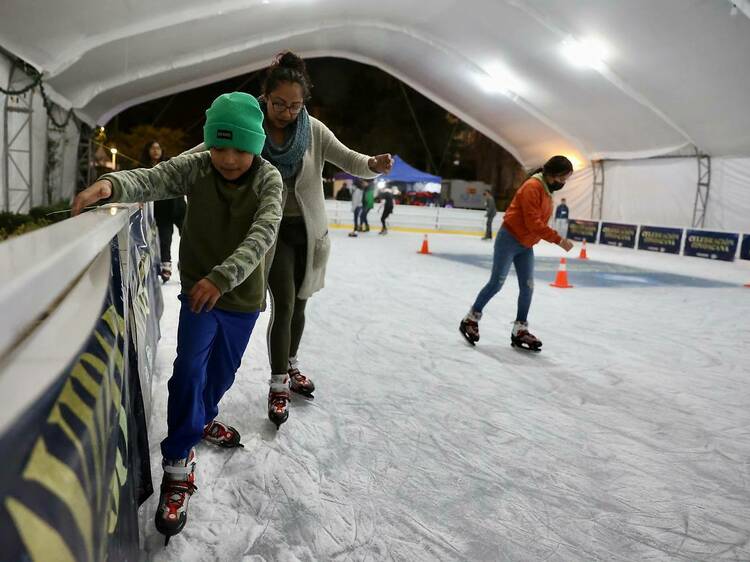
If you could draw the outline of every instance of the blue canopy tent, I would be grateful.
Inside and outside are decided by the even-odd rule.
[[[378,180],[383,180],[389,182],[418,183],[435,183],[440,184],[443,179],[439,176],[432,175],[417,169],[407,163],[399,156],[395,154],[394,159],[394,165],[390,173],[386,175],[379,176]],[[339,180],[352,180],[357,178],[345,172],[340,172],[334,175],[334,179]]]
[[[394,157],[394,165],[390,173],[378,178],[389,182],[393,181],[397,182],[412,183],[435,183],[440,184],[443,179],[439,176],[432,175],[417,169],[407,163],[396,154]]]

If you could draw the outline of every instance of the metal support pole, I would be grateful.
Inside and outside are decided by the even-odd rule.
[[[605,176],[604,173],[604,164],[603,160],[596,160],[592,161],[593,179],[591,218],[593,220],[602,220],[602,214]]]
[[[33,96],[33,89],[23,94],[6,96],[4,110],[4,141],[3,146],[4,168],[4,210],[18,213],[30,209],[32,196],[33,142],[32,134]],[[8,89],[17,91],[34,81],[15,61],[8,82]]]
[[[698,177],[694,207],[692,221],[693,228],[703,228],[705,224],[706,212],[709,199],[711,176],[711,157],[696,150],[696,158],[698,166]]]
[[[80,130],[80,134],[78,148],[78,170],[76,184],[76,193],[81,191],[93,183],[94,170],[94,166],[93,162],[94,154],[92,138],[93,130],[82,122]]]

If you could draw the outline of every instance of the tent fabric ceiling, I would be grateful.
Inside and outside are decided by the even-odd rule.
[[[348,0],[178,0],[113,2],[4,0],[0,6],[0,46],[42,70],[54,91],[94,122],[105,123],[120,111],[137,103],[264,67],[281,49],[292,49],[305,56],[338,56],[377,66],[409,84],[505,147],[526,165],[535,165],[554,153],[565,153],[584,161],[593,158],[635,158],[668,153],[691,144],[713,156],[750,156],[750,113],[747,102],[750,91],[750,19],[743,13],[730,15],[731,3],[722,0],[454,0],[355,2]],[[598,69],[574,67],[561,56],[561,43],[570,38],[599,37],[610,54]],[[491,91],[485,84],[493,77],[503,91]]]

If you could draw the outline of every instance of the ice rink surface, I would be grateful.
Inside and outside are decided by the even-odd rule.
[[[220,418],[241,430],[245,448],[229,451],[198,445],[197,493],[191,498],[189,525],[166,548],[152,524],[156,497],[145,503],[140,514],[148,561],[260,561],[617,560],[750,560],[750,287],[750,262],[726,263],[589,244],[589,262],[577,261],[578,246],[567,256],[571,290],[549,288],[563,250],[540,242],[530,329],[545,343],[542,354],[523,353],[508,346],[518,288],[514,274],[485,310],[478,347],[467,346],[457,325],[490,275],[492,244],[468,236],[430,235],[431,256],[417,255],[422,235],[393,232],[384,238],[372,232],[353,239],[335,229],[326,287],[309,301],[300,364],[318,388],[314,402],[294,398],[289,420],[278,432],[266,419],[268,365],[266,342],[267,313],[261,316],[233,387],[222,401]],[[165,309],[154,391],[150,441],[155,486],[161,479],[159,444],[166,431],[166,387],[175,353],[179,282],[164,285]]]

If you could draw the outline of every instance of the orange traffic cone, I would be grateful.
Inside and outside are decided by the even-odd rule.
[[[561,258],[559,268],[554,283],[550,284],[550,286],[558,288],[572,288],[573,286],[568,283],[567,269],[566,262],[566,258]]]
[[[584,259],[582,260],[588,259],[587,255],[586,244],[586,240],[583,240],[582,246],[580,252],[579,259]]]
[[[428,237],[425,233],[424,237],[420,251],[417,253],[422,254],[432,254],[429,250]]]

